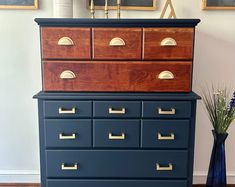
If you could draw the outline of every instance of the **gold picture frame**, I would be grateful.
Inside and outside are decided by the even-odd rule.
[[[157,8],[157,0],[151,0],[152,2],[152,6],[121,6],[121,9],[124,10],[156,10]],[[96,4],[95,9],[98,10],[104,10],[104,6],[97,6]],[[109,10],[116,10],[117,8],[117,6],[109,6]],[[90,4],[89,6],[90,0],[87,0],[87,9],[90,9]],[[124,0],[127,1],[136,1],[134,0]]]
[[[39,8],[39,0],[31,0],[31,2],[29,2],[29,0],[25,2],[25,0],[18,0],[17,4],[16,2],[15,4],[16,0],[12,0],[12,3],[11,0],[2,0],[2,1],[0,0],[0,9],[20,9],[31,10],[35,10]],[[22,5],[19,3],[22,2]]]
[[[232,4],[231,5],[227,4],[228,5],[223,5],[223,1],[226,1],[228,4],[228,1],[224,0],[213,0],[214,2],[218,1],[217,4],[219,5],[209,5],[208,2],[210,0],[202,0],[202,10],[235,10],[235,2],[234,0],[230,0]],[[219,2],[220,1],[222,2]]]

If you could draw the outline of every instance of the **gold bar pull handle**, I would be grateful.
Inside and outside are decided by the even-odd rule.
[[[116,110],[112,108],[109,108],[109,114],[125,114],[126,113],[126,109],[125,108],[119,109],[121,110]]]
[[[166,110],[168,111],[161,109],[163,108],[158,108],[158,114],[163,115],[175,115],[176,113],[176,109],[175,108],[171,108],[171,110]]]
[[[169,166],[163,167],[159,165],[161,164],[157,163],[156,166],[156,170],[159,171],[173,171],[173,166],[170,162],[168,165]]]
[[[64,164],[63,162],[61,165],[61,170],[78,170],[78,164],[76,163],[71,166],[66,166],[65,162]]]
[[[126,45],[124,40],[122,38],[116,37],[114,38],[110,41],[109,46],[114,47],[118,47],[125,46]]]
[[[59,109],[59,114],[75,114],[76,112],[76,108],[74,107],[71,109],[63,109],[61,106]]]
[[[62,140],[72,140],[76,139],[76,134],[74,133],[70,135],[65,135],[62,133],[59,134],[59,139]]]
[[[170,134],[170,136],[162,136],[162,134],[160,133],[157,134],[157,139],[160,140],[175,140],[175,134],[173,133]]]
[[[171,80],[175,78],[174,74],[172,72],[168,71],[163,71],[158,75],[158,79],[163,80]]]
[[[57,44],[60,46],[74,46],[74,43],[72,39],[68,37],[63,37],[59,39]]]
[[[161,42],[161,46],[166,47],[173,47],[177,46],[177,44],[176,40],[170,37],[166,37],[168,38],[164,38]]]
[[[73,71],[69,70],[67,70],[63,71],[60,75],[60,79],[75,79],[76,77],[75,73]]]
[[[125,140],[125,133],[122,133],[122,134],[118,136],[114,135],[111,133],[109,133],[109,140]]]

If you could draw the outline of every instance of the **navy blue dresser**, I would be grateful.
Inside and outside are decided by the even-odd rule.
[[[201,98],[192,91],[193,57],[195,27],[201,20],[193,19],[161,20],[157,19],[140,20],[136,19],[129,20],[52,19],[35,19],[40,26],[42,58],[42,84],[43,90],[33,97],[38,99],[40,142],[41,187],[160,187],[192,187],[196,108],[197,100]]]

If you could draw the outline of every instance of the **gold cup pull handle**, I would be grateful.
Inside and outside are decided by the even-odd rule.
[[[123,134],[117,136],[112,134],[113,133],[109,133],[109,140],[125,140],[125,133],[121,133]]]
[[[59,114],[75,114],[76,112],[76,108],[74,107],[71,109],[63,109],[61,106],[59,109]]]
[[[166,110],[168,111],[161,109],[163,108],[158,108],[158,114],[163,115],[175,115],[176,113],[176,109],[175,108],[171,108],[171,110]]]
[[[166,37],[168,38],[164,38],[161,42],[161,46],[166,47],[173,47],[177,46],[177,44],[176,40],[170,37]]]
[[[125,108],[119,109],[121,110],[116,110],[112,108],[109,108],[109,114],[125,114],[126,113],[126,109]]]
[[[157,134],[157,139],[160,140],[175,140],[175,134],[173,133],[170,134],[170,136],[162,136],[162,134],[160,133]]]
[[[156,170],[159,171],[173,171],[173,166],[170,162],[168,165],[169,166],[163,167],[159,165],[161,164],[157,163],[156,166]]]
[[[124,40],[122,38],[116,37],[114,38],[110,41],[109,46],[113,47],[117,47],[124,46],[126,45]]]
[[[158,75],[158,79],[163,80],[171,80],[175,78],[174,74],[172,72],[168,71],[163,71]]]
[[[62,140],[72,140],[76,139],[76,134],[74,133],[70,135],[65,135],[62,133],[59,134],[59,139]]]
[[[68,37],[63,37],[59,39],[57,44],[60,46],[74,46],[74,43],[72,39]]]
[[[73,71],[69,70],[67,70],[63,71],[60,75],[60,79],[75,79],[76,77],[75,73]]]
[[[72,165],[68,166],[65,166],[68,164],[62,163],[61,166],[61,170],[78,170],[78,164],[76,163],[71,166]]]

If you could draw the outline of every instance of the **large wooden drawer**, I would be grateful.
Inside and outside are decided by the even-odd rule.
[[[47,182],[47,187],[94,187],[145,187],[143,186],[150,187],[187,187],[187,180],[119,180],[121,179],[115,180],[108,180],[110,179],[102,180],[75,180],[69,180],[59,179],[61,180],[55,179],[48,179]]]
[[[46,159],[47,167],[46,165],[47,175],[48,178],[60,177],[69,178],[87,178],[85,177],[94,178],[131,178],[135,179],[140,178],[186,178],[188,169],[187,167],[188,157],[187,158],[188,152],[183,150],[172,151],[168,150],[97,150],[46,150]]]
[[[128,119],[122,120],[111,120],[105,119],[107,120],[100,119],[102,120],[93,120],[93,130],[94,138],[93,136],[94,143],[94,147],[99,147],[99,148],[103,147],[108,148],[136,148],[140,146],[139,140],[140,134],[140,121],[138,120],[126,120]]]
[[[194,33],[194,29],[192,28],[144,28],[143,57],[146,60],[157,60],[155,59],[162,60],[185,60],[185,59],[189,60],[193,58],[193,47]]]
[[[140,92],[191,92],[191,79],[192,63],[191,61],[155,62],[103,62],[96,61],[92,62],[79,62],[45,61],[43,65],[44,74],[43,75],[43,87],[44,91],[116,91],[125,92],[129,91]]]
[[[42,58],[45,59],[90,59],[91,57],[91,49],[90,45],[91,41],[90,36],[91,29],[89,28],[56,27],[43,27],[41,31],[42,47]]]
[[[142,33],[141,28],[93,28],[93,59],[97,60],[100,59],[108,59],[110,60],[119,59],[134,60],[141,59],[141,37]]]

